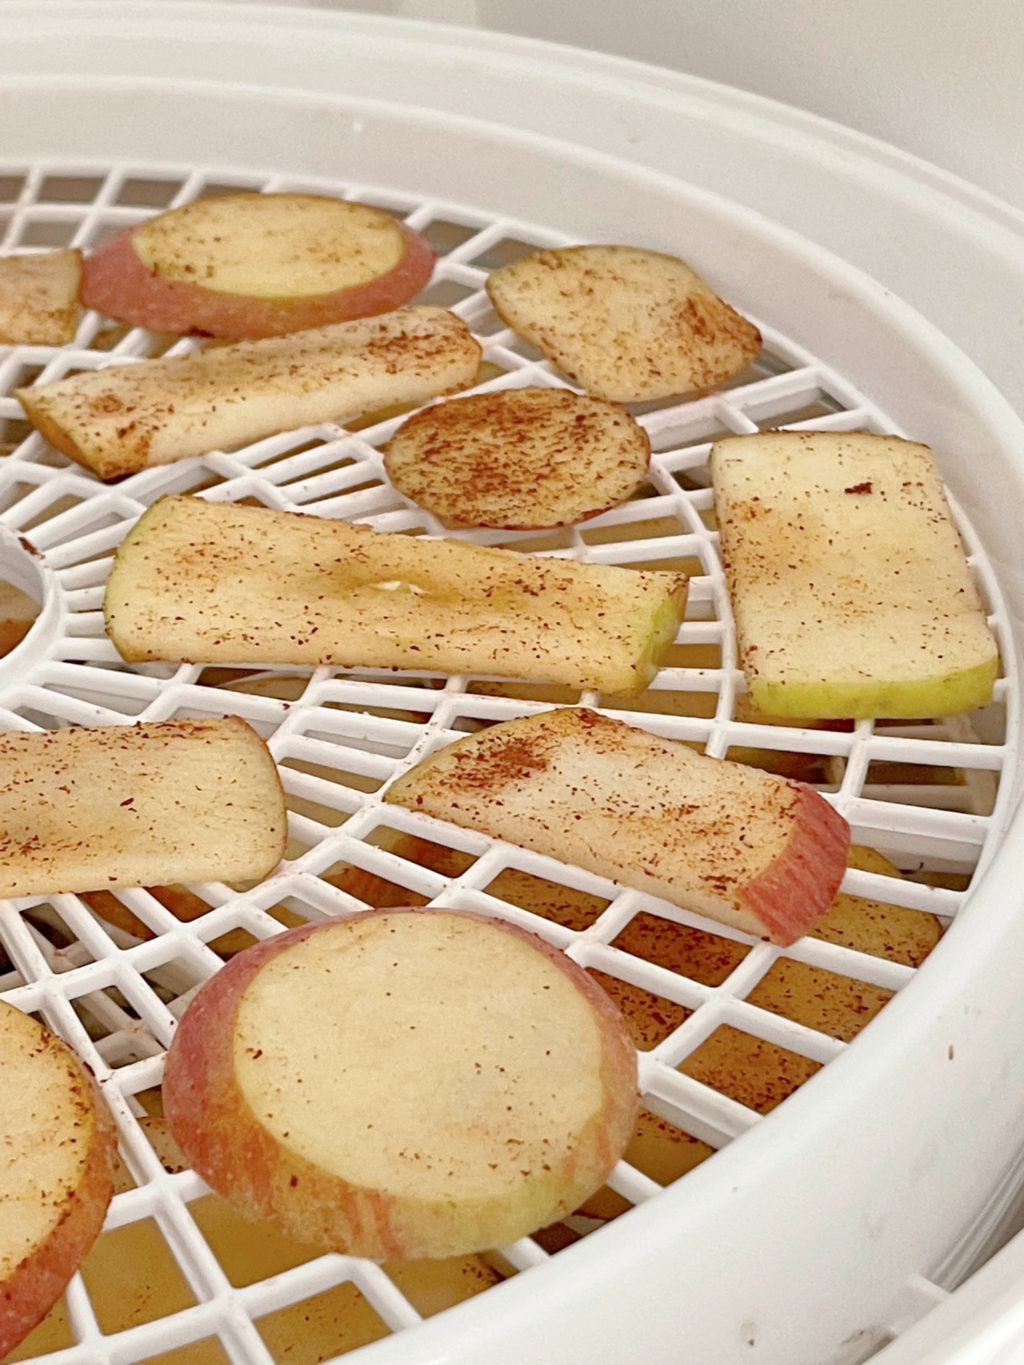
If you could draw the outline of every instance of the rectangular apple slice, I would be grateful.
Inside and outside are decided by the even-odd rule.
[[[493,674],[593,688],[615,694],[641,691],[654,678],[661,655],[674,638],[685,606],[687,581],[682,575],[545,558],[455,541],[375,532],[366,526],[301,514],[180,497],[165,497],[146,511],[118,549],[103,603],[108,634],[124,659],[303,665],[337,664]]]
[[[476,378],[481,350],[464,322],[446,309],[424,305],[274,338],[240,342],[187,355],[121,364],[14,391],[31,422],[55,448],[106,480],[153,466],[245,443],[315,423],[346,420],[376,407],[426,400],[470,385]]]
[[[593,710],[565,707],[494,725],[429,757],[390,786],[386,800],[539,852],[657,896],[746,932],[788,945],[810,930],[830,907],[845,869],[850,839],[848,825],[827,801],[808,787],[735,763],[714,759]]]
[[[67,249],[0,257],[0,344],[65,345],[74,339],[80,314],[78,294],[82,270],[82,254],[79,249]]]
[[[998,672],[998,651],[929,447],[902,439],[859,432],[771,432],[720,440],[712,448],[711,465],[722,555],[737,630],[741,663],[754,704],[769,715],[817,718],[935,717],[972,710],[989,702]]]
[[[286,815],[283,791],[274,761],[260,736],[240,718],[228,717],[92,728],[77,727],[41,732],[10,732],[0,735],[0,896],[6,897],[209,880],[247,880],[265,877],[283,856],[286,836]]]

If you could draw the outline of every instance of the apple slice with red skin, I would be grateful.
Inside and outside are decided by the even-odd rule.
[[[113,1190],[113,1171],[116,1149],[115,1126],[97,1087],[70,1049],[37,1020],[0,1000],[0,1148],[4,1153],[0,1166],[0,1358],[4,1357],[42,1320],[61,1294],[100,1232]]]
[[[470,912],[401,908],[306,924],[260,943],[233,958],[200,990],[178,1026],[168,1054],[163,1085],[164,1108],[175,1139],[207,1183],[246,1216],[272,1218],[290,1237],[383,1261],[461,1255],[508,1243],[568,1213],[604,1183],[632,1134],[638,1102],[636,1055],[617,1009],[587,974],[560,951],[518,927]]]
[[[235,340],[266,338],[391,311],[408,303],[430,280],[436,255],[425,238],[382,209],[319,195],[241,193],[194,201],[123,230],[84,261],[80,294],[82,304],[120,322],[174,334],[195,334]]]
[[[390,786],[384,799],[554,857],[785,946],[810,930],[829,908],[845,871],[850,835],[848,824],[825,799],[810,788],[737,763],[715,759],[589,708],[563,707],[496,724],[427,757]]]

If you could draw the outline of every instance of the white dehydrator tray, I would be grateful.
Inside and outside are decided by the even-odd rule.
[[[194,887],[211,909],[186,925],[143,890],[118,895],[152,935],[126,934],[71,895],[11,902],[0,909],[1,996],[49,1020],[96,1070],[119,1123],[129,1181],[112,1205],[104,1237],[124,1239],[121,1317],[79,1276],[67,1291],[68,1332],[53,1362],[272,1361],[266,1327],[291,1304],[312,1318],[331,1288],[349,1283],[390,1334],[348,1357],[373,1362],[764,1362],[850,1365],[867,1359],[970,1270],[996,1237],[1020,1185],[1024,1066],[1017,1041],[1024,1009],[1017,979],[1024,929],[1015,865],[1021,856],[1019,677],[1023,591],[1014,511],[1024,495],[1024,427],[1009,402],[949,339],[887,289],[785,227],[702,188],[556,138],[402,101],[400,79],[378,98],[346,93],[344,26],[336,28],[338,93],[254,80],[246,43],[278,24],[283,52],[305,28],[291,12],[210,7],[6,4],[1,183],[4,250],[95,242],[156,208],[225,186],[326,189],[384,204],[430,236],[441,253],[431,297],[459,311],[485,343],[489,385],[563,382],[492,316],[481,289],[488,270],[531,243],[620,239],[682,254],[764,328],[764,360],[721,393],[643,413],[656,455],[640,498],[575,530],[548,537],[487,535],[488,541],[619,564],[689,564],[694,575],[690,606],[673,655],[642,704],[613,711],[721,755],[754,749],[798,764],[833,797],[860,842],[881,850],[911,876],[850,872],[844,888],[942,917],[946,933],[919,969],[810,937],[784,953],[550,861],[382,806],[381,790],[424,749],[471,727],[568,698],[487,679],[376,674],[368,670],[276,670],[288,683],[221,670],[124,666],[104,637],[99,607],[111,551],[140,510],[165,491],[256,501],[433,534],[443,529],[388,488],[377,451],[394,418],[355,431],[320,426],[101,485],[25,430],[12,386],[154,353],[162,343],[87,315],[69,348],[10,348],[0,359],[5,455],[0,475],[3,574],[41,601],[33,631],[0,666],[0,720],[10,729],[237,711],[266,734],[290,795],[292,847],[280,872],[258,888]],[[668,1188],[624,1162],[610,1183],[631,1209],[558,1251],[531,1238],[503,1251],[509,1278],[464,1303],[421,1321],[422,1300],[387,1269],[332,1254],[241,1285],[200,1216],[205,1189],[192,1172],[164,1172],[141,1118],[160,1081],[163,1050],[191,990],[220,964],[217,947],[231,930],[264,937],[278,928],[274,907],[312,918],[362,907],[324,875],[344,863],[378,874],[436,902],[503,914],[549,937],[585,966],[659,995],[676,1013],[641,1063],[645,1103],[716,1151]],[[776,425],[900,431],[935,446],[1003,652],[1003,675],[987,713],[956,722],[813,731],[739,720],[733,636],[708,519],[707,448],[714,435]],[[893,993],[851,1045],[758,1006],[747,998],[783,958]],[[786,1049],[812,1078],[766,1116],[684,1073],[720,1026]],[[737,962],[718,985],[664,970],[615,944],[638,915],[651,914],[728,939]],[[509,868],[594,897],[593,922],[573,930],[502,898],[494,883]],[[392,37],[446,77],[425,27],[362,24],[356,34],[386,67]],[[446,875],[394,854],[384,831],[421,834],[468,857]],[[155,1243],[180,1294],[147,1318],[136,1247]]]

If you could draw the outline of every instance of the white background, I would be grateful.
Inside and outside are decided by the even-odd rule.
[[[358,4],[319,0],[325,8],[455,22],[590,48],[673,68],[777,99],[888,141],[966,179],[1024,209],[1024,7],[1019,0],[607,0],[364,0]]]

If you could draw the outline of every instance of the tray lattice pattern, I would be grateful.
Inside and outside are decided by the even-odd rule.
[[[348,428],[325,424],[138,474],[108,488],[67,462],[25,424],[13,387],[196,345],[115,326],[90,312],[67,348],[12,347],[0,352],[0,573],[33,595],[42,608],[28,637],[0,665],[0,725],[18,729],[239,713],[263,733],[280,767],[289,802],[290,847],[282,868],[263,884],[28,898],[0,906],[0,997],[44,1019],[74,1046],[100,1079],[121,1131],[124,1171],[101,1241],[53,1320],[13,1358],[63,1349],[62,1361],[314,1361],[397,1331],[507,1276],[536,1268],[581,1236],[615,1237],[614,1219],[738,1137],[852,1043],[858,1030],[912,981],[931,948],[969,905],[969,890],[999,829],[1013,727],[1014,679],[1004,676],[983,716],[821,726],[771,724],[747,709],[718,553],[706,457],[715,436],[778,427],[898,431],[898,426],[846,381],[757,318],[767,343],[757,364],[713,396],[636,408],[654,449],[649,481],[632,501],[582,525],[549,533],[451,532],[390,488],[379,451],[401,415],[378,415]],[[642,698],[609,709],[661,734],[808,781],[837,803],[861,845],[877,853],[849,871],[837,921],[785,951],[552,861],[381,803],[385,785],[423,753],[480,726],[563,701],[605,705],[600,695],[491,679],[334,668],[267,670],[124,664],[104,634],[100,602],[113,551],[143,507],[170,491],[362,520],[381,530],[464,536],[529,551],[622,565],[681,568],[692,574],[688,615],[654,685]],[[556,943],[603,982],[630,1018],[642,1059],[643,1129],[604,1190],[573,1219],[489,1256],[444,1267],[388,1267],[284,1245],[264,1230],[242,1230],[192,1171],[178,1168],[158,1118],[163,1049],[194,991],[238,948],[300,920],[409,901],[469,907],[509,918]],[[497,320],[482,288],[489,270],[554,237],[542,230],[368,187],[124,165],[14,167],[0,173],[3,251],[73,245],[88,249],[154,210],[229,188],[327,190],[386,206],[425,234],[440,254],[427,300],[455,309],[484,343],[483,386],[558,385],[566,381]],[[1013,657],[996,582],[969,525],[961,529],[1006,660]]]

